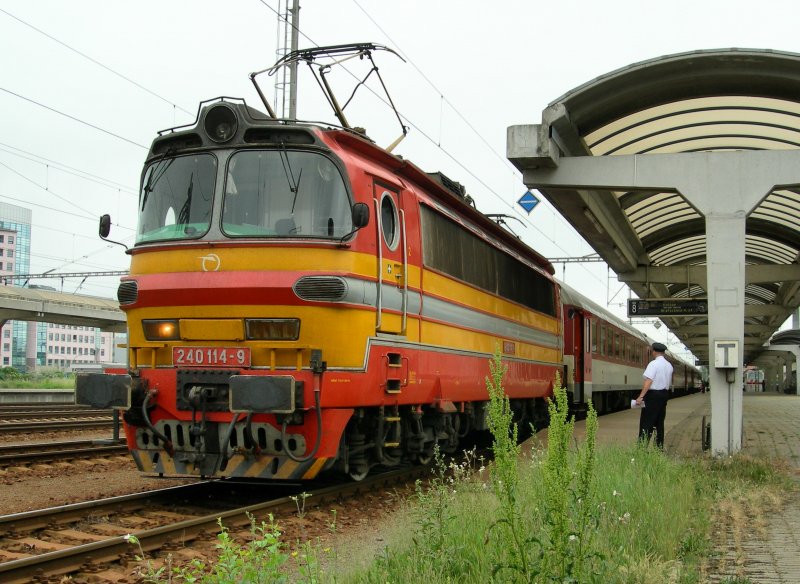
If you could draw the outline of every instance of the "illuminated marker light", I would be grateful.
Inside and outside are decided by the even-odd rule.
[[[168,340],[176,340],[180,339],[179,325],[177,320],[143,320],[144,335],[146,339],[151,341]]]
[[[275,340],[284,341],[297,340],[299,337],[300,323],[300,319],[246,319],[246,335],[248,340]]]

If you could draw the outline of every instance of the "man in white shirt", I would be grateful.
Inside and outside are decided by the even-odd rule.
[[[672,381],[673,367],[666,359],[664,355],[667,349],[663,343],[654,342],[652,346],[653,359],[648,365],[644,372],[644,379],[643,386],[636,400],[637,405],[644,405],[640,416],[639,439],[648,443],[654,431],[656,435],[656,445],[663,450],[664,444],[664,423],[667,402],[669,398],[669,389]]]

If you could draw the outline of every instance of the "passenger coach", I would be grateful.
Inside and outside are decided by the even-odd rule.
[[[642,386],[644,369],[652,358],[650,347],[653,341],[623,320],[563,283],[559,283],[561,291],[564,339],[565,386],[570,394],[573,406],[578,410],[585,408],[590,400],[597,412],[604,413],[629,407],[630,401],[638,395]],[[670,390],[672,395],[683,395],[702,389],[700,371],[668,351],[666,357],[673,366],[673,377]]]

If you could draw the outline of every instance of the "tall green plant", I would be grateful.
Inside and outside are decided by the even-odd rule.
[[[425,484],[417,479],[415,487],[418,505],[416,509],[416,519],[417,531],[412,539],[418,555],[416,561],[426,568],[439,565],[446,572],[449,563],[457,559],[454,547],[452,534],[454,515],[453,506],[455,494],[452,477],[448,476],[448,466],[438,444],[434,444],[433,477]]]
[[[491,468],[492,485],[499,504],[500,516],[494,525],[503,543],[498,548],[509,550],[510,560],[495,564],[495,575],[502,570],[513,572],[516,579],[531,582],[537,581],[582,582],[592,580],[592,560],[597,554],[593,551],[592,538],[599,521],[594,477],[597,416],[590,402],[586,420],[586,439],[574,454],[569,450],[574,436],[575,419],[570,414],[566,391],[557,375],[554,384],[554,397],[547,403],[550,419],[547,454],[541,467],[543,490],[542,503],[544,522],[542,535],[527,532],[519,502],[519,458],[518,431],[502,381],[506,370],[497,351],[490,363],[490,375],[486,380],[490,399],[488,421],[493,437],[494,463]],[[532,553],[534,545],[539,553]]]
[[[508,397],[503,389],[503,380],[507,367],[503,364],[500,352],[496,351],[490,364],[490,376],[486,378],[486,384],[490,399],[488,414],[488,424],[493,437],[493,446],[494,460],[490,472],[494,492],[499,502],[499,517],[495,525],[501,534],[501,539],[507,542],[511,558],[507,563],[500,561],[495,567],[495,574],[505,569],[509,569],[527,578],[530,572],[528,544],[523,529],[518,501],[519,471],[518,467],[520,450],[518,443],[518,427],[513,421],[513,414]]]
[[[550,419],[547,454],[542,468],[544,487],[545,522],[547,541],[541,548],[542,572],[559,581],[589,581],[590,559],[595,555],[592,551],[591,539],[598,521],[594,480],[595,448],[598,423],[596,413],[590,401],[586,418],[586,438],[574,457],[570,456],[569,445],[573,441],[575,421],[570,415],[566,390],[561,384],[560,376],[556,376],[554,398],[547,403]]]

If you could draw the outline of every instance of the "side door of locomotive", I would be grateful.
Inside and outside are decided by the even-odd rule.
[[[377,235],[377,293],[376,332],[383,333],[406,335],[408,316],[408,283],[407,279],[408,257],[405,213],[403,209],[401,192],[394,187],[375,182],[373,186],[373,197],[375,210]]]

